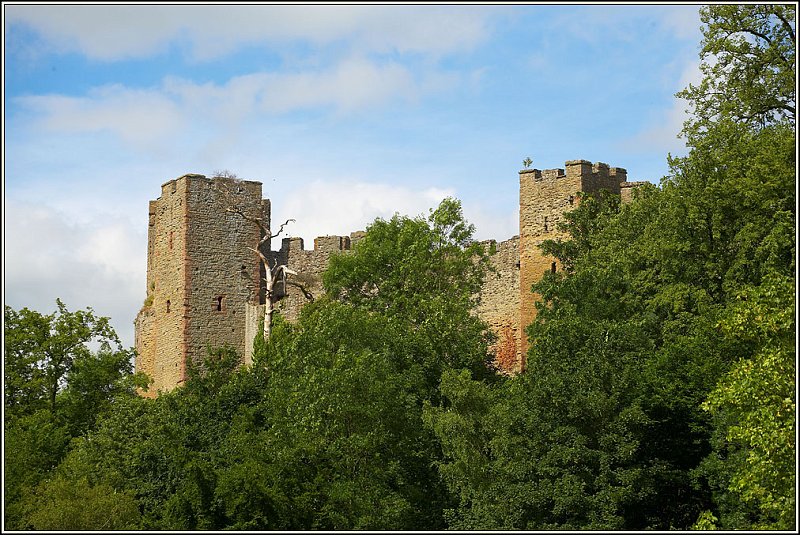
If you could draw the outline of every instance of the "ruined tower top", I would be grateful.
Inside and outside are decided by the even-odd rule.
[[[146,372],[154,381],[149,394],[170,390],[185,380],[187,359],[199,359],[205,354],[207,343],[217,347],[229,343],[243,355],[246,303],[257,303],[261,297],[261,264],[252,249],[257,247],[262,236],[260,228],[228,209],[233,207],[261,220],[269,229],[270,201],[262,198],[262,183],[223,177],[208,178],[198,174],[187,174],[162,184],[160,198],[149,202],[149,220],[146,300],[136,319],[137,370]],[[262,247],[269,252],[269,242]]]

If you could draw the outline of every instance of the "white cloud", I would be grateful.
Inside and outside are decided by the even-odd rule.
[[[341,62],[335,69],[326,72],[278,75],[266,77],[260,97],[260,105],[262,109],[272,112],[281,112],[323,105],[334,105],[341,113],[374,106],[393,98],[414,98],[420,91],[411,73],[405,68],[397,64],[377,65],[365,60],[358,59]]]
[[[505,10],[489,6],[309,5],[190,5],[12,5],[4,7],[8,23],[24,23],[34,28],[52,49],[63,52],[76,51],[94,59],[109,61],[130,58],[143,58],[167,50],[172,43],[188,46],[192,57],[201,60],[221,57],[243,46],[305,40],[320,46],[345,41],[364,51],[415,53],[438,55],[469,49],[484,40],[489,33],[492,16]]]
[[[510,211],[489,211],[487,206],[477,202],[468,202],[464,201],[462,204],[465,219],[475,226],[475,239],[482,240],[494,239],[499,242],[504,241],[516,235],[519,235],[519,206],[517,202],[514,206],[514,209]]]
[[[19,97],[18,102],[30,111],[34,111],[41,121],[41,126],[50,131],[79,133],[96,132],[110,132],[118,136],[124,141],[138,147],[159,147],[164,140],[178,132],[185,120],[180,105],[164,93],[152,90],[143,90],[131,89],[118,85],[111,85],[92,90],[87,97],[70,97],[59,95],[48,95]]]
[[[688,6],[682,6],[682,8],[675,9],[676,6],[661,6],[660,9],[663,26],[673,31],[678,38],[694,41],[699,41],[701,37],[701,24],[699,12],[699,6],[690,7]]]
[[[362,182],[353,180],[315,180],[300,188],[287,192],[283,199],[273,203],[273,225],[277,228],[279,224],[291,218],[297,220],[287,226],[284,236],[297,236],[303,238],[307,249],[313,248],[313,238],[324,235],[349,235],[352,231],[363,230],[378,217],[388,219],[396,213],[413,217],[420,215],[427,216],[429,209],[435,208],[444,197],[455,195],[453,191],[432,187],[418,190],[387,184]],[[280,249],[280,241],[272,243],[273,249]]]
[[[265,114],[281,114],[304,109],[324,107],[340,115],[374,109],[391,102],[415,102],[429,94],[443,91],[458,83],[458,75],[425,71],[416,75],[402,65],[393,62],[379,63],[355,57],[346,59],[325,70],[294,73],[254,73],[234,77],[224,84],[198,83],[175,77],[167,77],[158,88],[134,89],[116,84],[93,89],[85,96],[42,95],[17,97],[16,102],[36,116],[34,124],[48,131],[72,133],[108,132],[136,148],[159,153],[192,135],[228,136],[245,120],[251,120]]]
[[[145,293],[146,249],[145,229],[139,229],[123,218],[97,215],[89,222],[77,222],[47,206],[6,202],[4,212],[4,279],[5,303],[16,309],[27,307],[45,314],[54,311],[56,298],[60,298],[71,311],[92,307],[98,315],[109,317],[125,348],[133,345],[133,320],[141,305]]]

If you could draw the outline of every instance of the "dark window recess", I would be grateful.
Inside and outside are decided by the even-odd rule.
[[[169,238],[169,249],[172,250],[173,248],[174,235],[174,231],[170,231]]]
[[[570,195],[568,199],[570,207],[574,205],[574,196],[572,195]]]
[[[223,304],[224,300],[223,296],[216,296],[214,300],[214,310],[217,311],[222,311],[223,309]]]
[[[548,218],[546,215],[544,218],[544,231],[547,232],[548,230]]]
[[[170,300],[167,300],[166,303],[166,312],[169,313],[171,309],[171,304]]]
[[[551,265],[551,273],[556,273],[557,267],[556,262],[552,262]]]

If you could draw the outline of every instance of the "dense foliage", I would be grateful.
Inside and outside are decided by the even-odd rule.
[[[606,193],[583,197],[566,219],[567,238],[542,246],[564,266],[531,288],[542,297],[536,321],[526,331],[531,340],[526,374],[510,377],[495,374],[489,363],[490,333],[474,313],[477,291],[488,267],[486,253],[473,239],[458,202],[447,198],[427,219],[398,216],[373,222],[352,255],[334,256],[324,278],[326,297],[306,306],[295,324],[277,318],[269,340],[257,339],[253,365],[244,369],[230,348],[211,349],[206,359],[190,366],[185,386],[151,400],[137,396],[130,351],[122,349],[107,320],[89,310],[70,312],[59,300],[53,315],[5,307],[4,398],[5,528],[61,530],[328,529],[795,529],[796,181],[794,95],[794,6],[716,6],[704,7],[704,82],[681,93],[695,109],[684,130],[691,149],[686,157],[670,159],[671,171],[659,186],[641,186],[630,204]]]
[[[568,240],[546,243],[544,249],[562,261],[564,272],[546,275],[534,288],[542,297],[536,322],[527,329],[531,342],[526,375],[490,387],[453,372],[443,378],[442,393],[447,403],[426,413],[446,452],[441,472],[460,504],[447,513],[450,527],[466,529],[670,529],[674,528],[795,529],[795,447],[796,144],[794,106],[795,52],[794,6],[718,6],[704,7],[703,82],[681,93],[696,111],[683,128],[691,150],[687,157],[670,159],[671,173],[659,187],[640,188],[633,203],[623,206],[612,196],[585,197],[567,219]]]
[[[42,519],[48,512],[39,511],[34,498],[46,488],[56,489],[48,478],[70,449],[72,439],[90,434],[97,428],[99,418],[115,410],[114,400],[135,396],[134,387],[143,384],[143,378],[132,374],[132,351],[123,349],[107,318],[97,317],[91,309],[70,312],[62,302],[57,299],[57,311],[47,316],[26,308],[16,311],[6,305],[4,316],[4,466],[5,524],[7,528],[22,528],[32,522],[25,519],[28,513]],[[77,528],[84,524],[60,515],[61,520],[52,525]],[[90,342],[98,346],[96,351],[90,350]],[[75,488],[64,488],[65,491],[78,492]]]

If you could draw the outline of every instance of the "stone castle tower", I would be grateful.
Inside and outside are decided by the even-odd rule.
[[[269,227],[270,201],[262,198],[261,183],[217,177],[210,179],[200,175],[185,175],[162,185],[161,197],[149,204],[147,298],[135,321],[136,369],[147,373],[153,381],[147,396],[172,389],[185,381],[187,360],[204,357],[207,346],[233,345],[248,363],[263,304],[263,271],[254,250],[262,237],[257,226],[227,209],[234,204],[251,217],[261,217]],[[529,290],[546,272],[560,269],[555,260],[542,254],[538,247],[542,241],[562,237],[557,228],[565,212],[578,205],[578,192],[595,192],[604,188],[629,200],[631,187],[641,183],[628,183],[626,170],[584,160],[567,161],[564,169],[525,169],[520,171],[520,235],[494,244],[497,251],[491,260],[496,271],[485,280],[477,313],[488,323],[498,338],[494,348],[500,366],[509,372],[523,372],[528,342],[523,330],[535,317],[537,296]],[[332,254],[349,254],[364,232],[355,232],[348,236],[325,236],[314,239],[314,250],[305,250],[302,238],[284,238],[279,251],[262,250],[271,260],[287,264],[302,277],[305,292],[290,286],[276,308],[289,320],[294,320],[309,296],[322,294],[321,276]]]
[[[189,174],[162,184],[161,197],[149,203],[147,274],[147,298],[135,321],[136,370],[148,373],[153,382],[147,395],[154,395],[160,390],[167,391],[181,384],[186,379],[186,361],[203,357],[208,343],[216,346],[230,344],[244,355],[247,303],[259,303],[263,275],[259,258],[247,247],[256,247],[261,237],[258,227],[226,209],[232,201],[250,216],[265,218],[268,227],[270,214],[270,202],[262,198],[262,183]]]
[[[531,286],[540,279],[546,271],[557,271],[560,267],[555,259],[542,254],[539,245],[546,240],[565,237],[558,229],[565,213],[578,205],[578,192],[593,193],[603,189],[622,196],[626,200],[630,200],[630,187],[641,183],[627,183],[627,172],[624,168],[610,167],[604,163],[592,163],[586,160],[572,160],[565,162],[565,169],[527,169],[519,171],[520,185],[520,235],[519,239],[520,295],[519,321],[523,329],[534,320],[536,312],[535,303],[539,297],[530,291]],[[524,357],[527,352],[528,341],[526,336],[521,336],[519,340],[520,358],[520,368],[525,369]]]

